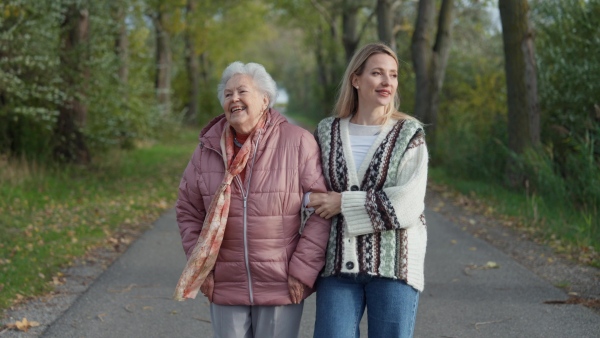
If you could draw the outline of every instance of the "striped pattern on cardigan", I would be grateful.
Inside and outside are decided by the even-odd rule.
[[[423,290],[423,267],[427,235],[423,212],[427,170],[427,155],[423,128],[418,122],[411,120],[396,121],[392,120],[382,127],[382,131],[372,147],[360,168],[356,169],[352,158],[348,130],[349,119],[328,118],[320,122],[316,132],[317,140],[321,148],[322,164],[329,189],[342,193],[342,213],[332,219],[332,225],[329,239],[326,265],[322,275],[327,276],[345,273],[357,273],[404,280],[419,291]]]

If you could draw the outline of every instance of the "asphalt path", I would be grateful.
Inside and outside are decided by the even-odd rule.
[[[600,316],[580,305],[547,305],[544,301],[568,298],[564,292],[538,277],[492,246],[464,231],[438,213],[426,210],[429,239],[426,260],[426,286],[419,303],[415,337],[600,337]],[[162,216],[77,299],[71,307],[44,332],[43,337],[132,337],[212,337],[208,300],[200,295],[197,299],[178,302],[171,299],[173,291],[185,263],[174,213],[172,209]],[[312,337],[315,313],[314,294],[305,303],[300,337]],[[367,337],[367,323],[365,319],[361,323],[361,337]]]

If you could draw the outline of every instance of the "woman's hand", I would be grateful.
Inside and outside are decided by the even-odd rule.
[[[200,288],[200,291],[208,298],[211,303],[214,289],[214,276],[212,270],[207,276]]]
[[[341,213],[341,193],[330,191],[326,193],[311,193],[309,197],[309,202],[307,207],[311,207],[315,209],[315,213],[322,217],[322,218],[329,219],[338,214]]]
[[[303,295],[304,291],[304,284],[294,277],[290,275],[288,277],[288,285],[291,298],[293,304],[299,304],[302,300]]]

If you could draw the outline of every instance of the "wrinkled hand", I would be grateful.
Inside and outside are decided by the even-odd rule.
[[[299,304],[302,300],[303,295],[304,291],[304,284],[294,277],[290,275],[288,277],[288,285],[291,298],[293,304]]]
[[[214,289],[214,276],[212,270],[207,276],[200,288],[200,291],[208,298],[211,303]]]
[[[341,194],[333,191],[330,191],[326,193],[311,193],[309,197],[309,202],[307,207],[312,207],[315,209],[315,213],[322,217],[322,218],[329,219],[338,214],[341,213]]]

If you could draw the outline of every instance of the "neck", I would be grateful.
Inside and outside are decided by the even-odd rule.
[[[355,124],[364,125],[379,125],[383,124],[385,120],[384,116],[385,116],[385,106],[380,106],[373,109],[363,109],[359,106],[356,114],[354,114],[350,121]]]

